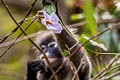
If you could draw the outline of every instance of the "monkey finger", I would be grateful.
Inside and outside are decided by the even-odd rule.
[[[43,61],[41,60],[37,60],[29,62],[28,66],[34,71],[38,71],[44,67],[45,65]]]

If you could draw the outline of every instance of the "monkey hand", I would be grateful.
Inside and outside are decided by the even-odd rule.
[[[33,72],[37,72],[40,71],[40,73],[46,72],[46,69],[44,61],[40,60],[36,60],[28,62],[28,69]]]

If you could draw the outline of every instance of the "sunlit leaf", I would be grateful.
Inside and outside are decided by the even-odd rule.
[[[61,53],[63,57],[64,56],[67,56],[69,53],[69,51],[65,51]]]
[[[83,35],[82,34],[82,38],[83,38],[87,40],[94,46],[100,47],[101,48],[105,51],[107,51],[107,49],[104,44],[101,44],[93,40],[90,40],[89,39],[87,36]]]
[[[82,14],[74,14],[69,18],[72,18],[70,19],[74,21],[79,20],[84,18],[84,15]]]

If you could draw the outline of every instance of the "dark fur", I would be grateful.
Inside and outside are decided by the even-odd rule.
[[[63,55],[62,57],[60,53],[61,52],[66,49],[65,46],[66,45],[68,45],[69,48],[73,46],[77,41],[75,40],[70,36],[68,34],[64,29],[61,34],[54,34],[53,31],[46,31],[42,32],[42,34],[37,37],[36,40],[36,44],[39,46],[44,43],[50,42],[48,41],[52,39],[56,41],[58,45],[57,49],[54,49],[58,51],[57,52],[53,50],[51,51],[53,52],[49,52],[53,54],[53,53],[55,54],[51,56],[57,57],[56,58],[56,61],[52,62],[51,63],[53,69],[55,70],[63,63],[64,59]],[[79,77],[80,80],[91,80],[90,75],[91,77],[91,64],[86,51],[83,47],[77,51],[70,59],[72,61],[76,68],[78,68],[81,63],[81,67],[78,73]],[[38,58],[36,59],[40,60],[36,66],[34,67],[32,67],[33,68],[39,67],[39,69],[35,70],[35,71],[31,69],[31,67],[31,66],[29,66],[31,63],[30,61],[28,64],[28,78],[27,80],[48,80],[52,74],[51,71],[50,71],[46,61],[44,60],[39,59],[39,56],[43,55],[38,51],[38,50],[35,51],[38,53],[39,53],[41,54],[38,54]],[[57,73],[59,80],[67,80],[71,80],[72,78],[73,75],[71,70],[70,68],[70,64],[66,63],[62,69]],[[75,50],[80,47],[80,44],[76,46],[71,52],[71,53]],[[41,72],[38,79],[36,79],[37,75],[38,70],[39,71]],[[45,66],[41,66],[40,63],[43,62],[44,62]],[[33,64],[36,64],[37,63],[36,60]],[[69,76],[69,79],[65,79],[65,78]],[[46,70],[47,67],[47,72]],[[64,78],[63,76],[64,74]],[[72,76],[70,76],[71,74]],[[45,73],[42,73],[43,72]],[[62,76],[62,79],[61,78]],[[33,78],[35,79],[32,79]]]
[[[37,50],[38,55],[36,59],[33,61],[28,62],[28,73],[27,78],[28,76],[27,80],[48,80],[52,75],[52,74],[49,68],[45,59],[42,59],[39,57],[44,56],[38,51]],[[63,62],[65,58],[60,54],[61,52],[61,50],[58,45],[56,48],[53,48],[47,47],[47,49],[45,53],[46,53],[47,57],[52,57],[56,59],[53,61],[50,59],[49,60],[51,65],[55,72],[57,68],[58,70],[58,68]],[[46,31],[41,33],[43,34],[41,35],[40,35],[37,37],[35,42],[39,47],[44,44],[44,45],[48,45],[50,42],[54,42],[54,41],[58,43],[54,33],[52,32],[54,31]],[[73,76],[73,75],[70,64],[67,62],[66,62],[62,69],[57,73],[58,79],[59,80],[71,80]],[[50,54],[47,53],[49,52]]]
[[[90,61],[87,53],[85,49],[83,47],[79,49],[70,59],[72,61],[76,68],[78,68],[81,63],[82,65],[78,73],[80,80],[92,80],[90,79],[91,77],[91,72],[92,70]],[[77,43],[77,42],[78,41],[73,38],[63,29],[62,33],[58,34],[56,34],[58,41],[59,39],[59,44],[63,52],[66,48],[65,47],[66,44],[69,48],[70,48]],[[80,44],[78,44],[71,52],[72,54],[72,52],[80,47]]]

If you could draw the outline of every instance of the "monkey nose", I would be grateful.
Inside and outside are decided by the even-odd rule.
[[[47,58],[53,58],[48,55],[51,53],[47,52],[45,54]],[[41,54],[40,57],[40,59],[44,59],[45,58],[44,54]]]

